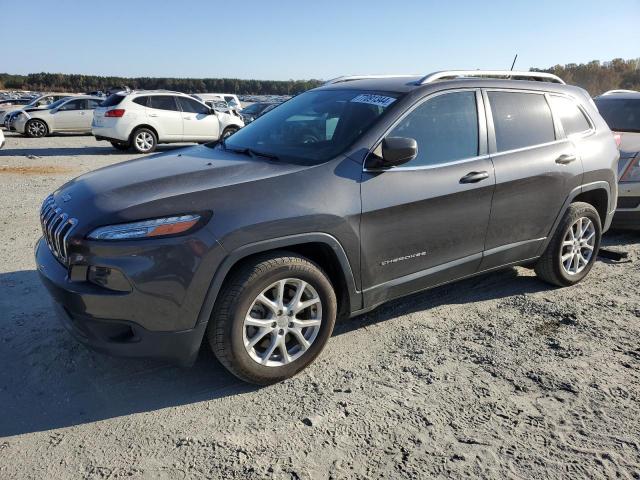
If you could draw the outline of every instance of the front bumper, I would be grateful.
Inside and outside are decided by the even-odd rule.
[[[154,358],[166,360],[184,365],[190,365],[195,361],[207,326],[206,322],[191,322],[192,328],[181,328],[180,318],[167,314],[162,318],[158,318],[165,309],[161,307],[159,298],[153,306],[148,298],[135,290],[131,292],[113,292],[88,282],[71,281],[67,269],[54,257],[45,241],[41,237],[35,248],[36,263],[41,280],[53,298],[60,319],[67,330],[82,343],[95,350],[117,356]],[[146,310],[149,324],[154,324],[161,321],[165,327],[161,330],[153,330],[144,326],[139,322],[125,318],[128,311],[130,318],[142,316]],[[166,329],[166,325],[172,323],[180,326],[174,330]],[[135,313],[133,305],[137,307]]]

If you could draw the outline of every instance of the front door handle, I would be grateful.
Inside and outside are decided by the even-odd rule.
[[[483,171],[477,172],[474,171],[469,173],[460,179],[460,183],[475,183],[486,179],[489,178],[489,174],[487,171]]]
[[[558,164],[566,165],[576,160],[577,160],[577,156],[574,154],[562,154],[554,161]]]

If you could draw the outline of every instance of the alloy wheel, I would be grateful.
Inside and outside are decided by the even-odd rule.
[[[135,142],[138,149],[145,152],[151,150],[154,145],[154,139],[151,133],[144,131],[138,133],[135,137]]]
[[[46,126],[42,122],[35,120],[36,121],[31,121],[28,125],[28,131],[31,136],[36,137],[41,137],[45,135],[46,133]]]
[[[265,366],[276,367],[288,364],[305,354],[316,339],[322,322],[322,302],[315,288],[305,281],[295,278],[287,278],[271,284],[254,299],[245,317],[243,325],[243,338],[246,351],[254,361]]]
[[[563,240],[560,255],[563,270],[569,275],[576,275],[583,271],[592,259],[594,251],[596,238],[596,230],[592,221],[586,217],[580,217],[568,230]]]

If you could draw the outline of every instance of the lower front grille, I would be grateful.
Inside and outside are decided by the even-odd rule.
[[[64,264],[68,263],[68,239],[71,233],[77,225],[77,219],[72,218],[56,205],[53,195],[49,195],[45,200],[42,205],[40,212],[40,218],[42,227],[43,235],[49,248],[56,258]]]

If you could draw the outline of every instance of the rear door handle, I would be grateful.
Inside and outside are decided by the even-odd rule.
[[[158,114],[149,114],[149,117],[158,117]]]
[[[566,165],[576,160],[577,160],[577,156],[574,154],[562,154],[554,161],[558,164]]]
[[[466,175],[460,179],[460,183],[475,183],[486,179],[489,178],[489,173],[486,171],[482,171],[478,172],[471,172]]]

